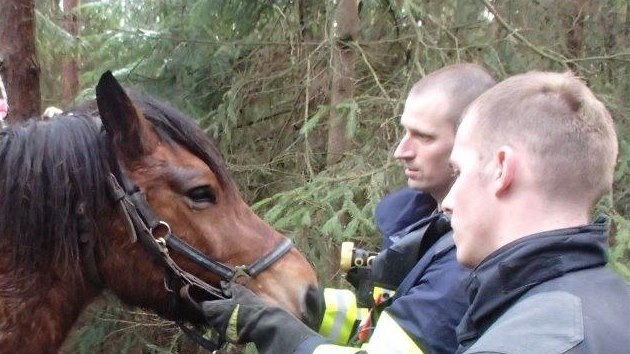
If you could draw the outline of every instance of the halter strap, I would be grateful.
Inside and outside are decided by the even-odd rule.
[[[230,267],[209,257],[189,244],[173,233],[167,223],[159,219],[150,206],[145,196],[133,181],[125,175],[114,153],[110,152],[109,160],[111,171],[108,181],[110,193],[124,219],[125,226],[132,242],[139,241],[152,256],[161,263],[167,273],[165,280],[165,287],[169,294],[170,311],[177,311],[182,300],[195,309],[201,312],[200,302],[226,298],[222,290],[207,283],[179,267],[171,257],[169,253],[169,248],[184,256],[196,264],[219,276],[222,280],[237,282],[244,285],[251,279],[261,273],[291,250],[294,246],[291,240],[285,237],[279,245],[266,255],[247,266]],[[209,351],[220,348],[222,344],[208,340],[197,334],[192,334],[193,330],[185,326],[181,323],[177,323],[191,339]],[[93,267],[87,265],[89,277],[99,273],[88,270]],[[94,262],[94,257],[86,257],[87,262]]]
[[[285,237],[283,241],[273,250],[261,258],[257,260],[248,266],[244,266],[230,267],[220,262],[214,260],[210,258],[184,241],[172,232],[166,239],[166,244],[169,248],[178,253],[184,255],[195,263],[203,267],[213,273],[221,277],[222,280],[232,281],[236,281],[238,277],[245,275],[252,278],[255,277],[262,272],[292,249],[294,245],[291,240]]]
[[[132,241],[138,240],[152,256],[162,264],[168,273],[167,286],[167,290],[171,290],[173,294],[178,295],[180,289],[185,285],[189,284],[204,291],[207,296],[204,300],[209,300],[225,298],[221,290],[201,280],[195,276],[179,267],[170,256],[164,238],[171,234],[170,227],[165,223],[159,221],[155,222],[158,218],[150,219],[154,215],[151,210],[146,207],[148,204],[141,192],[137,191],[131,195],[124,194],[122,198],[118,200],[119,205],[125,220],[128,220],[130,227],[130,237]],[[120,190],[123,188],[118,183],[116,178],[112,175],[110,179],[110,187],[115,195],[121,195]],[[137,207],[135,202],[144,204],[144,206]],[[148,224],[146,220],[150,220]]]
[[[109,179],[112,195],[118,202],[125,217],[132,242],[138,239],[139,235],[150,235],[150,237],[139,237],[140,241],[153,255],[161,257],[168,254],[168,248],[182,255],[199,265],[217,275],[223,280],[227,281],[246,280],[241,277],[254,278],[292,249],[294,245],[290,239],[286,238],[273,250],[264,256],[247,266],[230,267],[209,257],[186,242],[172,232],[169,225],[158,218],[149,205],[143,193],[125,177],[121,181],[112,174]],[[133,193],[126,193],[121,185],[126,185],[132,189]]]

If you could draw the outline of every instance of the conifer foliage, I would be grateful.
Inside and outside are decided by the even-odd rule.
[[[92,97],[96,79],[109,68],[125,83],[162,97],[198,119],[203,128],[218,142],[242,191],[259,212],[279,230],[293,236],[299,248],[315,263],[324,285],[345,286],[337,270],[337,250],[342,241],[355,241],[368,248],[376,248],[380,239],[373,220],[373,209],[381,196],[405,184],[401,169],[391,155],[402,132],[398,122],[409,87],[428,72],[456,62],[475,62],[487,66],[498,79],[530,70],[572,70],[582,76],[610,109],[616,120],[621,150],[613,194],[599,205],[598,211],[610,214],[614,222],[611,263],[615,269],[630,279],[630,79],[630,2],[617,0],[530,1],[526,0],[361,0],[352,9],[357,16],[336,16],[338,5],[347,1],[272,0],[260,1],[213,0],[151,0],[83,1],[73,11],[79,22],[78,36],[63,29],[63,11],[56,1],[38,0],[37,5],[38,44],[44,105],[61,104],[61,58],[72,57],[78,60],[81,90],[76,100]],[[171,325],[141,312],[122,311],[112,300],[89,313],[66,350],[71,353],[147,350],[166,353],[194,352]],[[333,133],[341,131],[346,138],[338,159],[328,159],[330,117],[342,120]],[[353,62],[341,72],[336,52],[342,51]],[[333,89],[340,76],[352,91]],[[338,28],[356,28],[350,36],[338,37]],[[358,23],[343,23],[357,17]]]

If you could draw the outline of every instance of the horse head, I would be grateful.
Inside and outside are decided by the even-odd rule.
[[[143,193],[152,209],[179,237],[208,257],[232,267],[252,264],[269,254],[279,245],[283,243],[284,237],[256,215],[241,198],[227,172],[219,152],[196,125],[170,107],[152,99],[139,99],[136,105],[110,73],[105,73],[97,86],[97,101],[99,114],[108,137],[109,148],[113,150],[124,171]],[[139,244],[129,244],[129,234],[118,225],[112,235],[117,235],[119,240],[108,244],[120,247],[103,260],[101,270],[108,286],[129,302],[142,298],[137,293],[138,287],[144,292],[153,291],[151,307],[163,312],[164,300],[164,271],[156,267],[147,255],[135,257],[145,251]],[[315,274],[305,258],[294,247],[260,273],[248,280],[247,286],[270,303],[280,305],[300,317],[306,314],[305,301],[311,287],[316,284]],[[208,283],[217,285],[221,279],[219,274],[209,272],[190,259],[174,252],[175,262]],[[135,270],[137,277],[120,277],[123,270]]]
[[[279,233],[257,216],[241,198],[218,150],[193,121],[168,105],[151,98],[127,94],[109,71],[103,75],[96,89],[99,121],[79,114],[62,114],[48,121],[30,122],[0,134],[0,191],[0,343],[4,349],[18,349],[27,329],[48,333],[33,350],[58,346],[83,307],[106,286],[125,303],[151,309],[168,318],[197,322],[201,314],[189,305],[173,308],[174,299],[182,296],[180,289],[173,289],[173,270],[184,279],[174,279],[181,285],[193,278],[193,283],[217,287],[228,275],[237,278],[268,302],[282,307],[308,322],[318,315],[309,314],[309,305],[317,301],[315,272],[305,258]],[[28,139],[38,139],[45,145],[27,146]],[[131,220],[141,220],[146,229]],[[36,311],[27,311],[34,306],[41,307]]]

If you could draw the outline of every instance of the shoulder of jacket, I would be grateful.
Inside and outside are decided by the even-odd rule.
[[[482,336],[469,348],[464,352],[465,354],[480,353],[500,353],[521,354],[538,353],[559,354],[564,353],[581,343],[584,339],[584,326],[581,300],[575,295],[560,291],[553,291],[533,294],[518,301],[494,322]]]

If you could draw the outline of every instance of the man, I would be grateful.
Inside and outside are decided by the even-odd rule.
[[[608,222],[602,217],[589,225],[590,215],[599,199],[611,190],[618,149],[617,140],[611,116],[582,81],[570,74],[532,72],[511,77],[485,93],[470,106],[457,133],[451,159],[458,176],[442,207],[451,214],[458,261],[474,269],[468,282],[471,305],[458,328],[459,353],[627,353],[630,349],[630,286],[606,266]]]
[[[463,284],[469,272],[456,262],[454,244],[448,223],[444,223],[440,212],[415,222],[398,233],[415,252],[410,268],[396,267],[396,255],[409,256],[409,249],[400,249],[400,240],[381,254],[395,257],[384,257],[380,266],[375,262],[374,267],[402,275],[390,306],[385,308],[377,322],[372,337],[361,349],[374,353],[453,353],[457,347],[455,329],[467,307],[467,301]],[[466,106],[495,83],[492,77],[480,66],[468,64],[446,67],[425,77],[416,84],[409,93],[401,120],[405,133],[394,154],[404,165],[409,187],[427,192],[439,204],[447,193],[454,179],[448,160],[450,155],[458,123]],[[280,309],[265,306],[250,292],[238,285],[232,285],[233,299],[203,305],[210,324],[232,342],[254,341],[261,353],[355,353],[359,349],[332,345]],[[336,311],[336,322],[329,322],[325,316],[322,332],[346,333],[346,337],[337,342],[346,342],[350,329],[342,330],[343,324],[352,327],[355,319],[348,315],[356,314],[356,307],[349,306],[350,312]],[[337,306],[331,306],[330,296],[326,296],[326,312]]]

